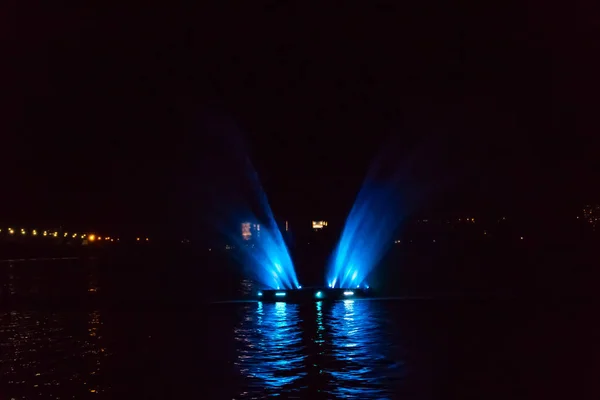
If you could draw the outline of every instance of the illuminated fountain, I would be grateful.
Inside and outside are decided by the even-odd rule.
[[[407,215],[408,208],[406,193],[401,193],[399,187],[410,186],[405,183],[401,185],[402,176],[397,168],[393,168],[394,173],[386,176],[380,161],[369,172],[346,220],[341,236],[328,265],[326,276],[326,285],[330,288],[334,288],[353,290],[369,288],[368,281],[369,275],[374,268],[381,260],[393,242],[394,234],[403,218]]]
[[[236,236],[237,247],[240,249],[238,254],[242,257],[242,263],[245,267],[246,272],[251,275],[253,279],[259,283],[263,289],[281,290],[286,289],[297,289],[301,287],[299,284],[289,252],[284,240],[276,224],[272,220],[269,226],[262,224],[252,224],[248,222],[242,223],[242,233]],[[248,226],[254,227],[254,234],[248,230]]]
[[[241,263],[245,274],[252,278],[262,289],[296,289],[300,287],[286,243],[276,223],[269,202],[243,142],[240,130],[230,119],[210,117],[205,121],[203,127],[209,142],[206,146],[208,153],[201,159],[205,164],[201,169],[204,173],[201,187],[203,199],[208,199],[211,208],[205,212],[209,223],[216,227],[226,241],[223,245]]]

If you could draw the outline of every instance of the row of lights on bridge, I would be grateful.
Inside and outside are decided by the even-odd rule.
[[[80,238],[81,239],[86,239],[91,242],[96,241],[108,241],[112,242],[116,241],[120,241],[120,238],[113,238],[109,236],[103,237],[99,235],[93,234],[82,234],[74,233],[70,235],[67,231],[62,234],[64,238],[70,237],[74,239]],[[56,237],[60,236],[58,231],[51,232],[49,231],[43,231],[41,236],[48,237]],[[9,235],[15,235],[16,233],[15,229],[11,228],[8,228],[7,231]],[[135,241],[149,241],[149,237],[143,238],[137,237]],[[31,232],[31,236],[38,236],[38,232],[35,228]],[[24,236],[27,235],[27,231],[22,228],[19,233]],[[0,233],[4,232],[0,228]]]

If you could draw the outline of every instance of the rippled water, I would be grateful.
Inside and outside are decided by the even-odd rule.
[[[0,316],[0,373],[2,377],[2,392],[9,398],[69,398],[90,394],[101,394],[110,389],[110,384],[102,379],[106,360],[110,354],[106,347],[102,332],[102,321],[98,312],[68,314],[60,313],[20,312],[4,312]]]
[[[409,301],[355,300],[301,304],[246,302],[206,305],[203,301],[166,305],[170,295],[154,287],[152,303],[134,302],[115,292],[106,293],[107,276],[99,280],[95,268],[77,264],[62,268],[0,268],[0,292],[3,308],[0,312],[0,399],[62,399],[85,398],[130,399],[204,398],[211,399],[297,398],[318,399],[419,399],[598,398],[597,374],[600,369],[600,329],[595,322],[593,304],[566,300],[529,302],[521,300],[434,299]],[[144,294],[130,283],[139,278],[131,278],[125,288],[137,298]]]
[[[250,398],[263,394],[293,393],[319,395],[330,398],[389,398],[405,374],[401,345],[388,340],[393,336],[389,316],[381,305],[372,301],[345,300],[333,303],[318,302],[304,306],[282,303],[256,303],[243,305],[243,318],[235,329],[236,347],[238,354],[235,364],[240,374],[246,378],[247,389],[239,395]]]

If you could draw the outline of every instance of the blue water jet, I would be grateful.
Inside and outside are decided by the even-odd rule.
[[[452,169],[446,164],[442,170],[438,155],[446,150],[438,141],[429,141],[412,150],[402,158],[399,153],[402,146],[391,143],[385,147],[370,169],[357,196],[353,206],[347,218],[339,241],[332,255],[326,274],[326,284],[333,288],[368,288],[368,276],[381,260],[393,243],[393,238],[403,219],[413,212],[415,208],[421,206],[424,199],[450,182],[449,178],[439,179]]]
[[[203,128],[208,135],[207,152],[204,161],[202,189],[204,194],[209,201],[210,207],[205,213],[209,223],[215,227],[227,243],[227,248],[243,267],[244,272],[266,289],[295,289],[300,287],[288,248],[276,222],[265,192],[243,142],[239,128],[227,118],[217,118],[212,116],[205,121]]]
[[[402,206],[400,199],[393,187],[385,188],[380,188],[370,182],[362,188],[351,211],[348,216],[341,237],[333,254],[327,273],[327,286],[335,288],[356,288],[368,286],[366,280],[369,274],[381,259],[392,242],[393,235],[403,217]]]
[[[394,235],[404,217],[408,215],[409,210],[414,203],[414,199],[409,200],[408,191],[403,189],[410,186],[414,196],[415,183],[407,179],[414,167],[414,157],[405,159],[402,166],[397,164],[397,155],[390,151],[392,147],[388,145],[373,164],[366,177],[347,218],[340,238],[330,260],[326,275],[326,284],[333,288],[369,288],[367,280],[372,270],[380,261],[393,242]]]
[[[273,289],[295,289],[300,287],[298,282],[293,263],[290,256],[287,246],[276,224],[257,224],[260,230],[255,233],[254,238],[248,239],[244,238],[240,232],[230,233],[230,240],[236,242],[234,253],[244,267],[246,273],[256,281],[264,288]]]

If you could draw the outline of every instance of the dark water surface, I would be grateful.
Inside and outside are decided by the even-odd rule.
[[[261,398],[276,395],[282,398],[429,399],[598,398],[600,365],[600,324],[596,323],[596,308],[586,299],[527,300],[489,299],[352,300],[301,304],[246,302],[210,304],[200,300],[176,304],[168,303],[169,291],[159,292],[160,285],[148,288],[149,279],[141,278],[146,289],[163,295],[147,296],[140,287],[130,286],[131,293],[145,301],[125,301],[121,293],[103,293],[104,287],[111,287],[110,276],[103,275],[101,265],[73,261],[59,265],[49,263],[0,265],[0,284],[3,309],[0,315],[0,399],[81,398],[192,398],[225,399]],[[198,299],[203,298],[198,285]]]

